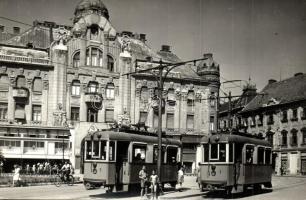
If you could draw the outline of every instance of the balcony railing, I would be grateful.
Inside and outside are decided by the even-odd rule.
[[[28,63],[42,65],[50,65],[50,61],[49,59],[41,58],[34,58],[23,56],[7,55],[0,54],[0,61],[16,62],[19,63]]]

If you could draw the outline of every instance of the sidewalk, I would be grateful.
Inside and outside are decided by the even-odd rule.
[[[53,184],[56,175],[20,175],[21,180],[20,183],[20,187],[33,186],[42,185],[46,185]],[[1,188],[6,187],[12,187],[13,178],[13,174],[12,173],[9,173],[5,174],[1,174],[0,179],[0,186]],[[76,176],[75,177],[75,184],[80,183],[83,181],[80,181],[80,177]]]

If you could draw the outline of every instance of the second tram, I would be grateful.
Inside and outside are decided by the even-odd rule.
[[[115,185],[117,190],[126,190],[130,189],[130,186],[140,183],[139,172],[144,164],[145,167],[149,176],[151,175],[153,168],[156,172],[158,149],[158,138],[155,136],[143,135],[131,133],[112,131],[99,131],[85,137],[84,142],[84,159],[83,163],[84,169],[84,184],[86,189],[99,186],[107,186],[111,192]],[[162,138],[162,159],[161,184],[168,183],[175,187],[177,180],[178,163],[180,163],[180,159],[181,149],[180,151],[181,141],[169,138]]]
[[[262,185],[270,189],[272,186],[271,182],[272,170],[272,151],[270,143],[264,140],[241,135],[229,134],[216,134],[202,139],[203,161],[200,165],[200,175],[202,190],[213,190],[224,189],[229,194],[232,192],[243,192],[248,186],[252,186],[255,189],[260,189]]]

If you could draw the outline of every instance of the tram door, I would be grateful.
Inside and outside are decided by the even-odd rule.
[[[117,185],[121,185],[123,182],[123,164],[128,161],[128,151],[129,143],[131,142],[125,141],[117,141],[117,154],[116,159],[117,157],[116,166],[116,183]]]

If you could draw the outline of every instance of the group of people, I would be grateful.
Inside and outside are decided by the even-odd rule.
[[[142,166],[142,168],[139,172],[139,176],[141,188],[141,194],[140,192],[141,198],[142,198],[147,195],[147,191],[148,187],[151,187],[151,195],[152,199],[157,199],[157,192],[158,187],[161,191],[161,185],[159,185],[159,178],[157,174],[156,175],[155,170],[152,170],[152,172],[150,176],[148,174],[145,166]],[[179,190],[180,192],[182,188],[182,184],[184,181],[184,172],[183,167],[181,167],[178,172],[178,183],[180,186]]]
[[[62,167],[66,164],[67,166],[67,164],[71,165],[68,167],[72,168],[71,163],[65,162],[65,164],[61,166],[57,163],[54,163],[52,164],[48,162],[39,162],[35,164],[30,164],[28,163],[24,165],[26,166],[19,166],[21,172],[27,175],[49,175],[58,174]]]

